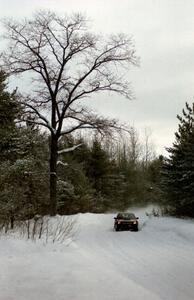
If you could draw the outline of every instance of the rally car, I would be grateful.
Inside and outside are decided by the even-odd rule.
[[[118,213],[116,217],[113,219],[115,219],[114,223],[114,227],[115,231],[124,230],[129,230],[138,231],[138,219],[140,218],[136,217],[133,213]]]

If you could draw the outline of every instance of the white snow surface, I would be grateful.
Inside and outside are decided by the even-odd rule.
[[[113,218],[116,214],[78,214],[78,232],[71,243],[64,243],[44,244],[40,242],[27,241],[9,236],[0,236],[0,300],[103,300],[148,300],[194,300],[194,222],[190,220],[183,220],[167,217],[146,217],[144,210],[133,210],[139,218],[140,232],[133,232],[127,231],[117,232],[113,231]]]

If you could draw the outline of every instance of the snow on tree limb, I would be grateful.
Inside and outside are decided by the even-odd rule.
[[[58,154],[67,153],[73,151],[82,145],[83,144],[79,144],[77,145],[76,145],[72,147],[71,147],[61,150],[58,151]]]
[[[63,162],[58,160],[57,163],[57,165],[61,165],[65,167],[68,166],[68,163],[63,163]]]

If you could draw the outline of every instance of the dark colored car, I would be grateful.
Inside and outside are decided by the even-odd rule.
[[[138,231],[138,219],[140,218],[136,217],[133,213],[118,213],[116,217],[113,219],[115,219],[114,223],[114,227],[116,231],[123,230],[129,230]]]

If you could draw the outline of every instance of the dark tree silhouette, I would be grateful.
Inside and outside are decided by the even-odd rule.
[[[89,25],[87,19],[78,13],[70,16],[61,17],[50,11],[40,11],[31,19],[24,19],[23,21],[5,20],[6,31],[5,38],[8,39],[9,47],[2,56],[4,69],[10,74],[31,73],[33,80],[32,86],[33,90],[22,102],[24,110],[24,119],[47,128],[50,132],[50,211],[51,215],[56,215],[57,203],[56,197],[58,144],[59,139],[62,135],[66,135],[79,129],[90,128],[106,133],[111,129],[118,126],[116,121],[101,117],[87,109],[83,104],[83,99],[95,93],[107,91],[114,92],[130,99],[131,95],[130,85],[121,74],[120,69],[124,68],[125,72],[127,67],[138,64],[133,44],[132,39],[122,34],[109,36],[106,39],[93,34],[89,31]]]

